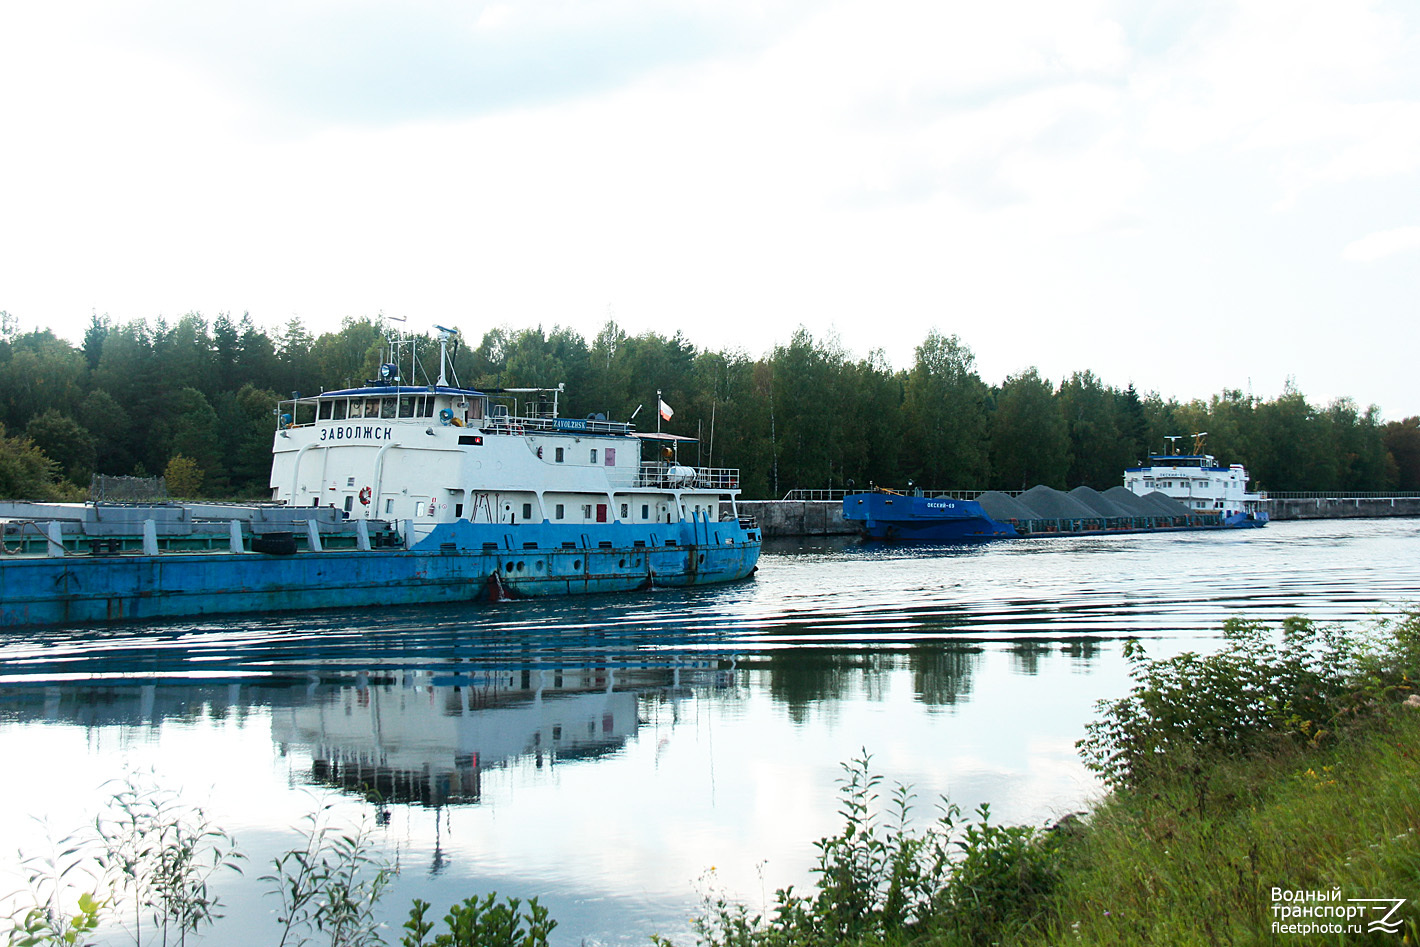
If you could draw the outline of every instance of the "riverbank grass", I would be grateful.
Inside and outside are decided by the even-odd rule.
[[[1280,748],[1267,756],[1220,764],[1167,786],[1150,785],[1112,795],[1061,851],[1063,861],[1055,888],[1035,921],[1027,921],[1007,939],[1023,944],[1182,945],[1307,943],[1420,942],[1420,711],[1405,710],[1333,745]],[[1333,924],[1337,909],[1351,909],[1353,930],[1290,936],[1282,925]],[[1391,907],[1376,901],[1353,903],[1352,899],[1409,898],[1394,918],[1402,923],[1398,933],[1366,929]],[[1302,915],[1299,908],[1325,908],[1320,917]],[[937,943],[960,942],[947,932]]]
[[[1150,659],[1137,644],[1126,643],[1134,684],[1127,696],[1104,703],[1079,744],[1083,759],[1112,791],[1091,813],[1068,817],[1049,827],[994,825],[985,806],[969,819],[944,799],[941,819],[919,831],[906,828],[910,793],[898,786],[885,813],[867,756],[844,767],[844,834],[820,841],[815,894],[780,891],[762,914],[712,898],[699,927],[700,943],[714,947],[814,947],[818,945],[1147,945],[1420,942],[1420,713],[1413,707],[1420,673],[1420,612],[1352,631],[1290,618],[1280,630],[1241,620],[1227,623],[1220,652]]]

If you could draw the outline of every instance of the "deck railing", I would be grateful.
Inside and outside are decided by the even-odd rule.
[[[653,488],[711,489],[726,491],[739,491],[740,473],[738,468],[700,468],[655,462],[641,464],[633,486]]]
[[[849,490],[841,489],[807,489],[797,488],[787,492],[782,499],[786,501],[838,501],[848,494],[870,492],[871,488],[867,489],[857,488]],[[911,489],[891,491],[908,495],[917,495],[927,498],[938,499],[975,500],[988,491],[979,489],[969,490],[924,490],[919,493]],[[1002,490],[997,492],[1010,496],[1018,496],[1025,492],[1021,490]]]
[[[1269,491],[1262,495],[1262,499],[1277,500],[1311,499],[1330,500],[1369,500],[1414,499],[1420,498],[1420,492],[1412,491]]]
[[[498,434],[553,433],[627,434],[635,429],[630,423],[591,419],[536,417],[528,417],[505,415],[493,415],[469,423],[485,433]]]

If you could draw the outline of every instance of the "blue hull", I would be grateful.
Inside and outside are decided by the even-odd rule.
[[[863,522],[864,535],[874,540],[917,542],[975,542],[1017,537],[1021,534],[1012,526],[992,519],[976,501],[937,499],[875,492],[849,495],[843,499],[844,519]]]
[[[459,602],[493,598],[629,591],[654,586],[685,587],[734,581],[749,576],[756,568],[760,547],[759,532],[736,523],[697,521],[672,524],[569,526],[454,523],[440,527],[413,549],[306,552],[287,555],[216,553],[12,558],[0,560],[0,628],[185,617],[216,614]]]
[[[847,495],[843,501],[844,520],[861,522],[863,533],[867,538],[880,541],[958,543],[1025,537],[1069,535],[1092,535],[1255,528],[1265,526],[1269,518],[1266,512],[1239,513],[1224,519],[1195,517],[1180,518],[1176,521],[1141,525],[1137,519],[1113,519],[1106,517],[1058,520],[1046,519],[1027,521],[1022,528],[995,520],[975,501],[930,498],[892,493],[875,492]]]
[[[1236,513],[1223,519],[1223,526],[1231,528],[1260,528],[1266,526],[1270,519],[1269,514],[1263,510],[1253,513]]]

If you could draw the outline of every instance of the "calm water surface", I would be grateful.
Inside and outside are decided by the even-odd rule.
[[[868,750],[879,773],[915,787],[924,819],[942,793],[969,810],[986,801],[1003,821],[1043,822],[1085,805],[1100,792],[1073,749],[1098,699],[1121,696],[1129,685],[1120,643],[1138,637],[1154,655],[1215,648],[1223,619],[1303,616],[1349,624],[1420,601],[1420,520],[1277,523],[1262,531],[1017,541],[972,548],[880,547],[840,541],[767,546],[756,579],[720,589],[451,608],[412,608],[12,634],[0,640],[0,748],[11,775],[0,784],[0,893],[17,888],[15,849],[32,852],[92,819],[107,795],[103,783],[134,771],[203,805],[251,857],[245,878],[221,886],[228,915],[202,941],[218,945],[274,942],[273,902],[259,893],[272,855],[298,843],[292,827],[322,804],[340,819],[363,821],[403,871],[384,902],[395,929],[416,895],[440,908],[479,891],[539,897],[553,909],[557,944],[645,944],[655,931],[684,941],[701,892],[714,889],[761,906],[778,886],[809,884],[814,840],[839,829],[835,783],[842,762]]]

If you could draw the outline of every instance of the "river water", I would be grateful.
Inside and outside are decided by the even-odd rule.
[[[244,874],[218,880],[226,915],[201,940],[207,944],[276,943],[275,900],[262,892],[272,856],[301,842],[294,829],[312,812],[369,829],[372,849],[397,862],[401,872],[382,903],[391,943],[414,896],[439,909],[478,892],[539,898],[559,921],[555,944],[646,944],[654,932],[692,943],[689,925],[704,893],[724,893],[760,909],[782,885],[809,886],[815,840],[839,829],[837,783],[843,762],[869,752],[875,772],[913,787],[924,822],[944,794],[967,811],[989,802],[994,819],[1041,824],[1087,805],[1101,790],[1074,750],[1098,702],[1128,691],[1122,641],[1135,637],[1154,655],[1215,648],[1227,617],[1358,623],[1420,602],[1420,520],[1281,522],[1259,531],[1023,540],[972,547],[888,547],[838,540],[767,545],[756,578],[721,588],[490,605],[353,611],[10,634],[0,641],[0,747],[10,777],[0,782],[0,895],[22,886],[16,850],[32,855],[94,819],[120,777],[175,791],[234,836],[249,858]]]

